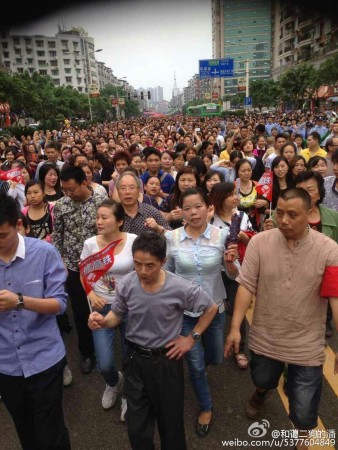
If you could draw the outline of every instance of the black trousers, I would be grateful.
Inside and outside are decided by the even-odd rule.
[[[65,364],[65,360],[63,359],[57,364],[42,372],[26,378],[22,376],[11,376],[0,374],[0,395],[5,405],[13,419],[23,450],[68,450],[71,448],[69,438],[68,431],[65,425],[62,405],[63,387],[63,368]]]
[[[80,280],[80,273],[72,270],[68,270],[68,276],[66,282],[66,288],[70,298],[73,312],[75,326],[78,334],[78,346],[81,356],[86,357],[90,356],[92,357],[94,353],[94,347],[92,333],[88,326],[88,319],[90,312],[87,297]]]
[[[154,450],[154,443],[155,421],[156,419],[161,440],[161,450],[186,450],[184,423],[184,386],[183,361],[169,360],[165,354],[149,357],[140,356],[132,350],[128,349],[125,365],[125,377],[124,394],[127,400],[127,411],[126,418],[131,446],[133,450]]]

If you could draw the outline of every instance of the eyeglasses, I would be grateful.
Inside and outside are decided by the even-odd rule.
[[[136,190],[139,188],[136,186],[121,186],[117,189],[122,192],[128,191],[132,191],[131,192]]]
[[[75,192],[77,188],[75,187],[73,188],[61,188],[61,190],[64,194],[71,193],[71,194]]]

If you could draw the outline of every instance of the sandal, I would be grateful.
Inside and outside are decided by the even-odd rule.
[[[237,364],[240,369],[247,369],[248,365],[248,361],[246,355],[242,353],[239,353],[235,355],[236,360]]]

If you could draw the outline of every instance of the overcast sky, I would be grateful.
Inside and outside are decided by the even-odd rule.
[[[212,58],[211,7],[211,0],[126,0],[124,1],[108,1],[91,5],[78,3],[76,7],[56,11],[51,15],[29,23],[11,29],[11,34],[42,34],[48,36],[54,36],[58,30],[58,23],[66,27],[82,26],[95,41],[95,48],[104,50],[97,54],[97,60],[104,62],[108,67],[112,68],[114,75],[120,78],[126,76],[128,81],[134,88],[162,86],[164,90],[164,99],[171,100],[175,71],[178,88],[182,89],[193,75],[198,72],[198,60]]]

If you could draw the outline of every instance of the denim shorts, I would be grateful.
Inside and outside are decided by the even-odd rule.
[[[290,412],[289,417],[297,429],[306,430],[312,429],[317,426],[318,416],[318,409],[321,395],[323,366],[304,366],[288,364],[287,386]],[[252,380],[256,387],[264,389],[276,389],[285,367],[285,363],[250,351],[251,355],[250,367]]]

